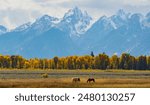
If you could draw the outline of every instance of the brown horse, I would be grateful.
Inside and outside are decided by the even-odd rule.
[[[78,77],[74,77],[76,78],[72,78],[72,82],[76,82],[74,83],[79,82],[80,82],[80,78]]]
[[[87,83],[94,82],[95,82],[95,79],[93,78],[89,78],[87,81]]]

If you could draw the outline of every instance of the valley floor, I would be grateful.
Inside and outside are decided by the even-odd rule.
[[[142,71],[124,70],[108,70],[104,71],[100,70],[0,70],[0,87],[3,88],[150,88],[150,71]],[[86,82],[89,77],[91,77],[95,78],[96,83],[88,83]],[[73,77],[80,77],[81,81],[77,83],[73,83],[72,80]],[[43,78],[42,76],[43,74],[47,74],[48,76],[48,78]]]

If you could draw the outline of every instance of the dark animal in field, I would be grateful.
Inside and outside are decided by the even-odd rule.
[[[72,82],[76,82],[74,83],[79,82],[80,82],[80,78],[78,77],[74,77],[76,78],[72,78]]]
[[[95,82],[95,79],[93,78],[89,78],[87,81],[87,83],[94,82]]]

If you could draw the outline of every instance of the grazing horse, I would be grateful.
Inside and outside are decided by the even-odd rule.
[[[95,82],[95,79],[93,78],[89,78],[87,81],[87,83],[94,82]]]
[[[76,78],[72,78],[72,82],[76,82],[74,83],[79,82],[80,82],[80,78],[78,77],[74,77]]]

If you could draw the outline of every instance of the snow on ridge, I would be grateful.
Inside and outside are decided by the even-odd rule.
[[[30,27],[32,23],[31,22],[27,22],[29,23],[26,23],[20,26],[13,30],[14,31],[23,31]]]
[[[93,24],[97,22],[98,20],[93,20],[93,19],[86,11],[82,11],[77,7],[74,8],[69,10],[65,13],[63,18],[60,18],[52,17],[48,15],[44,15],[41,17],[37,19],[32,23],[31,22],[29,23],[24,24],[14,29],[13,31],[23,31],[33,26],[33,23],[35,26],[33,27],[38,27],[34,29],[38,29],[41,28],[41,30],[45,29],[50,29],[51,27],[55,27],[61,29],[61,30],[66,29],[66,31],[70,31],[70,35],[71,34],[75,35],[80,36],[80,34],[83,34],[93,26]],[[146,27],[150,28],[150,13],[146,13],[148,14],[143,18],[140,14],[130,14],[130,17],[128,12],[127,14],[123,9],[120,9],[115,15],[108,17],[104,16],[100,17],[99,21],[103,21],[104,26],[107,26],[104,28],[110,28],[110,26],[114,29],[116,29],[120,27],[125,24],[125,22],[129,21],[129,19],[130,19],[137,16],[138,17],[140,17],[140,21],[144,28]],[[146,16],[149,20],[149,21],[142,21],[146,19]],[[113,20],[114,17],[117,21]],[[117,18],[118,15],[120,18]],[[118,20],[121,18],[122,20]],[[64,21],[63,22],[63,23],[60,22]],[[42,24],[44,25],[41,25]]]

